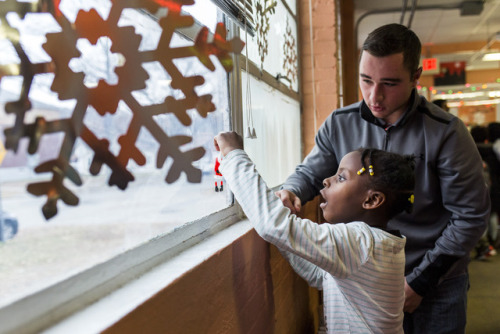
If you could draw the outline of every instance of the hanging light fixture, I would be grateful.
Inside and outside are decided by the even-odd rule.
[[[497,53],[489,53],[485,54],[482,58],[482,61],[500,61],[500,52],[495,52]]]

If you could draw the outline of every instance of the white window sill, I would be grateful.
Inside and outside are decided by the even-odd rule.
[[[91,305],[65,319],[41,333],[47,334],[60,334],[99,333],[118,321],[185,273],[203,262],[252,229],[250,223],[246,220],[242,220],[217,233],[149,271],[139,278],[131,282]]]
[[[252,229],[249,222],[241,219],[241,212],[238,205],[234,206],[196,222],[190,223],[169,234],[156,238],[105,263],[99,265],[51,287],[6,306],[0,310],[1,333],[99,333],[119,320],[188,271],[200,264]]]

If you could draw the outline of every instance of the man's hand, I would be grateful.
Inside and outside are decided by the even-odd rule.
[[[293,193],[287,190],[283,189],[276,192],[275,193],[276,196],[282,201],[283,205],[291,210],[292,214],[296,214],[300,213],[301,207],[301,200]]]
[[[243,149],[243,141],[242,137],[233,131],[234,132],[222,132],[214,137],[214,143],[216,150],[221,152],[224,157],[233,150],[238,149]]]
[[[405,281],[405,295],[404,312],[413,313],[420,304],[423,298],[423,297],[419,295],[407,284],[406,279]]]

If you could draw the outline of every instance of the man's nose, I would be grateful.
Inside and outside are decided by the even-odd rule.
[[[382,85],[378,84],[375,84],[372,93],[372,97],[374,101],[375,102],[379,102],[383,100],[384,99],[384,95]]]

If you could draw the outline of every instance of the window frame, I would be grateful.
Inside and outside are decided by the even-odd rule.
[[[76,312],[129,282],[139,277],[150,270],[210,236],[223,230],[241,219],[241,210],[238,204],[232,206],[203,218],[187,223],[174,231],[131,249],[107,261],[79,273],[67,279],[3,307],[0,311],[0,322],[4,331],[8,333],[38,331],[51,325]]]
[[[84,308],[157,267],[197,244],[237,223],[244,220],[244,216],[238,203],[233,200],[231,206],[202,218],[186,223],[172,231],[126,251],[104,262],[78,273],[71,277],[4,306],[0,310],[0,324],[2,324],[2,332],[37,332],[50,327]],[[301,85],[299,79],[298,93],[290,89],[275,77],[249,60],[247,70],[245,54],[233,55],[234,65],[233,71],[228,74],[230,121],[233,130],[243,134],[242,90],[241,71],[245,71],[288,96],[300,102]],[[238,24],[225,16],[223,20],[228,30],[228,39],[240,36]],[[193,39],[203,25],[196,22],[194,26],[178,32]],[[285,0],[279,0],[290,11]],[[296,21],[298,16],[293,15]]]

